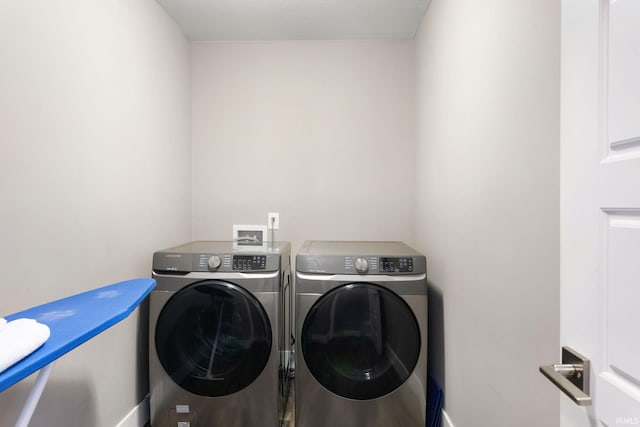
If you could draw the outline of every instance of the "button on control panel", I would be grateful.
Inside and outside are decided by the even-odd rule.
[[[353,264],[355,269],[358,273],[365,273],[367,272],[369,268],[369,264],[365,257],[359,257],[357,258],[356,258]]]
[[[196,263],[194,266],[194,271],[207,272],[211,272],[228,271],[231,265],[231,255],[225,254],[212,254],[202,253],[196,255]]]
[[[232,268],[234,270],[243,271],[266,270],[266,256],[258,255],[233,255]]]

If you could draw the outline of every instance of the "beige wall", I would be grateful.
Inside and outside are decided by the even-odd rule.
[[[191,196],[189,131],[190,103],[189,44],[155,1],[93,0],[48,2],[24,0],[0,3],[0,214],[1,316],[45,302],[129,278],[149,276],[152,251],[190,239]],[[145,332],[137,312],[128,319],[58,360],[30,426],[115,426],[146,394]],[[0,425],[13,425],[31,381],[24,381],[0,395]]]
[[[192,46],[193,82],[193,237],[197,239],[227,239],[232,236],[232,224],[266,224],[267,211],[280,211],[281,228],[275,239],[292,241],[294,254],[303,241],[309,239],[374,239],[412,241],[414,193],[415,111],[413,45],[411,41],[374,41],[368,42],[328,41],[321,42],[207,43],[197,43]]]
[[[417,89],[416,224],[417,245],[427,256],[432,298],[430,331],[434,340],[430,355],[433,371],[445,388],[445,408],[455,426],[532,427],[559,425],[558,394],[538,372],[538,365],[558,358],[559,292],[559,9],[558,1],[458,0],[433,0],[416,38]]]

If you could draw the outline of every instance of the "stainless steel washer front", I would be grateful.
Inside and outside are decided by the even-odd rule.
[[[386,427],[391,426],[422,427],[426,424],[427,336],[427,302],[426,259],[401,242],[313,242],[306,242],[296,257],[296,375],[295,380],[296,410],[296,427],[348,426],[353,427]]]
[[[229,242],[195,242],[154,253],[153,276],[158,283],[150,298],[150,335],[149,362],[151,423],[152,427],[203,426],[279,426],[286,401],[286,360],[282,355],[288,352],[281,331],[288,307],[287,299],[290,277],[289,259],[290,247],[289,243],[275,243],[264,250],[239,251]]]

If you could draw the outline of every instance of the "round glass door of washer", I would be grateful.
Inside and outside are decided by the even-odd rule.
[[[167,302],[160,313],[155,330],[155,341],[157,354],[164,369],[177,385],[194,394],[212,397],[232,394],[248,386],[260,375],[268,361],[272,344],[272,333],[268,316],[257,299],[243,288],[227,282],[216,280],[208,280],[190,285],[175,293]]]

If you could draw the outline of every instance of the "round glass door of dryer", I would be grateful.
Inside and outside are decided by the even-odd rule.
[[[180,290],[167,301],[159,316],[155,331],[155,344],[158,357],[164,369],[177,385],[194,394],[212,397],[230,395],[248,386],[260,375],[268,361],[272,344],[272,333],[268,316],[257,299],[241,287],[223,281],[209,280],[191,285]]]
[[[394,391],[406,381],[413,371],[419,358],[421,345],[419,325],[410,307],[401,297],[386,288],[368,283],[351,283],[332,290],[320,298],[308,312],[301,331],[301,346],[304,360],[312,376],[328,390],[340,396],[352,399],[365,400],[378,398]]]

